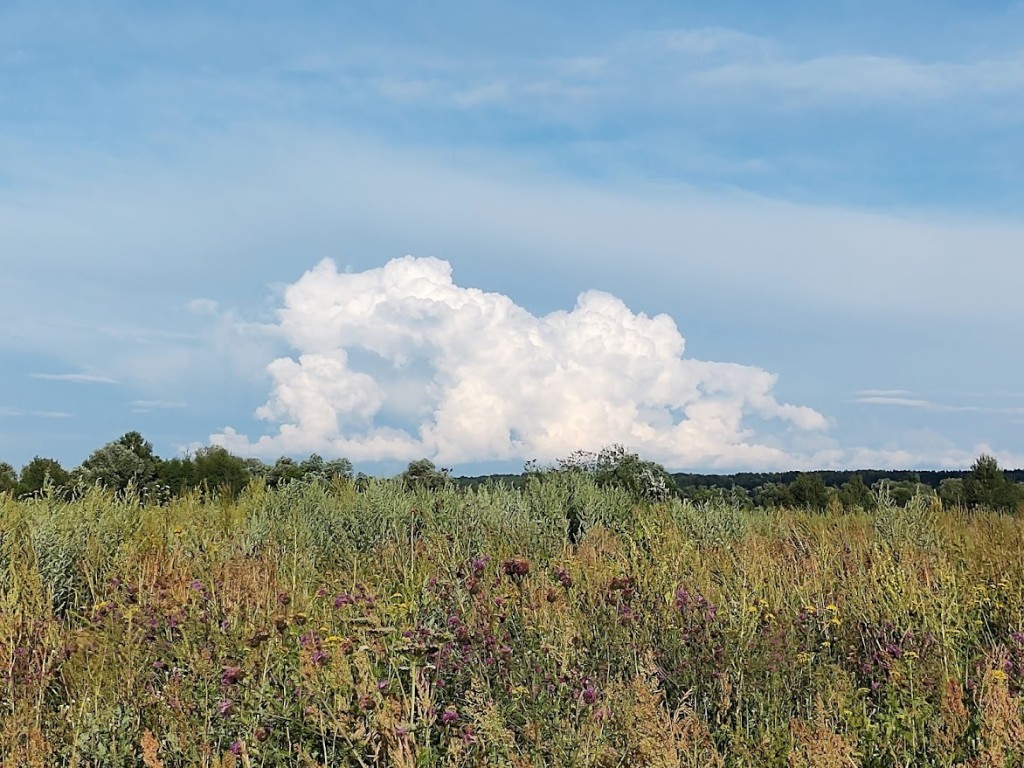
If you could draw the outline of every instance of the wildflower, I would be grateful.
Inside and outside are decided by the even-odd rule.
[[[237,739],[230,744],[229,750],[233,756],[238,756],[242,753],[242,742]]]
[[[440,715],[441,722],[446,725],[450,725],[458,720],[458,714],[454,707],[449,707]]]
[[[312,663],[316,666],[323,666],[329,659],[329,654],[319,648],[312,653],[311,658]]]
[[[239,667],[233,666],[227,666],[223,668],[221,680],[223,685],[233,685],[238,683],[244,675],[243,671]]]
[[[565,568],[556,566],[554,569],[555,577],[560,584],[567,589],[573,585],[573,581],[569,573]]]
[[[345,606],[354,604],[355,599],[351,594],[343,593],[335,596],[333,603],[335,609],[339,609]]]
[[[226,717],[233,711],[234,707],[233,703],[229,700],[225,699],[220,701],[217,708],[218,713],[222,717]]]
[[[613,591],[632,591],[633,583],[632,579],[627,576],[617,576],[612,578],[609,584],[609,589]]]
[[[192,590],[199,592],[203,592],[205,589],[203,582],[197,579],[195,579],[190,582],[190,586]]]
[[[485,555],[474,559],[471,563],[472,570],[478,575],[483,572],[490,559],[488,556]]]
[[[521,578],[525,576],[529,573],[530,567],[529,561],[523,558],[512,558],[501,563],[503,570],[506,575],[513,578]]]
[[[269,633],[262,631],[258,631],[246,641],[247,646],[251,648],[257,648],[270,637]]]
[[[597,691],[592,684],[588,683],[581,692],[581,698],[585,704],[590,705],[594,703],[597,699],[598,695]]]

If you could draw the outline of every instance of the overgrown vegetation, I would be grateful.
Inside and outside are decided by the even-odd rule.
[[[1017,766],[1024,760],[1021,696],[1024,680],[1024,523],[1014,515],[946,508],[938,496],[918,495],[902,506],[883,492],[858,512],[827,514],[792,508],[752,509],[719,497],[700,502],[648,499],[584,470],[530,474],[520,490],[495,485],[463,490],[425,464],[399,480],[354,479],[326,472],[305,482],[253,481],[237,494],[194,491],[164,500],[93,487],[72,496],[0,494],[0,760],[11,766],[533,765],[586,766]]]

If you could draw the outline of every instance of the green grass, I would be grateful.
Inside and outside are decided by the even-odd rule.
[[[726,506],[635,505],[626,494],[566,476],[532,481],[522,492],[502,488],[410,493],[394,482],[373,482],[366,488],[294,484],[273,492],[254,484],[235,502],[188,497],[154,507],[94,490],[74,502],[0,499],[0,755],[6,765],[150,766],[227,765],[970,766],[1022,765],[1024,740],[1019,694],[1024,681],[1024,525],[1017,517],[944,511],[932,500],[861,514],[819,516],[796,511],[742,512]],[[578,544],[568,542],[565,509],[580,509],[584,532]]]

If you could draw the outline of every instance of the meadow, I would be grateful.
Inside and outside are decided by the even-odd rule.
[[[937,498],[918,498],[902,507],[884,499],[873,512],[817,514],[793,509],[741,510],[724,503],[638,503],[624,492],[572,474],[531,478],[524,488],[409,490],[397,481],[291,483],[275,490],[253,481],[236,499],[187,494],[159,506],[97,489],[73,500],[0,498],[0,759],[10,766],[786,766],[1015,766],[1024,764],[1024,523],[1014,515],[944,509]],[[569,536],[567,509],[576,510],[579,536]]]

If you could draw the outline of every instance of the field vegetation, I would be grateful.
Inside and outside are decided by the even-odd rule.
[[[494,484],[462,489],[430,472],[389,480],[315,477],[272,486],[256,478],[238,493],[192,490],[162,501],[96,486],[75,494],[0,495],[0,758],[11,766],[478,766],[1016,766],[1024,764],[1024,525],[1018,515],[948,507],[937,495],[918,495],[903,504],[876,493],[865,510],[830,504],[830,511],[739,505],[722,498],[696,503],[662,491],[657,475],[642,489],[600,479],[589,465],[530,473],[518,489]]]

